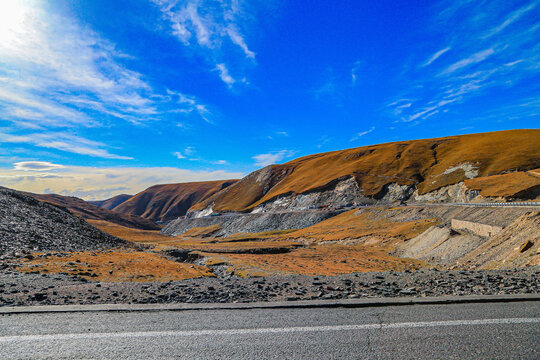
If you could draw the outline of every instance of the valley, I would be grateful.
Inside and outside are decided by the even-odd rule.
[[[24,193],[2,189],[3,212],[0,230],[1,240],[2,279],[0,295],[4,305],[128,302],[194,302],[273,301],[311,299],[336,299],[377,296],[412,296],[523,293],[537,293],[540,286],[540,174],[540,130],[522,130],[377,145],[301,158],[282,165],[273,165],[254,172],[239,180],[157,185],[134,195],[123,195],[92,203],[73,197]],[[519,155],[503,153],[501,139],[514,144]]]

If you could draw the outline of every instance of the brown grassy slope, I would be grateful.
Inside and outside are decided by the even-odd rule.
[[[218,192],[236,182],[238,180],[224,180],[220,181],[214,181],[183,183],[175,184],[155,185],[137,194],[113,209],[116,212],[124,214],[136,215],[156,221],[163,221],[176,219],[177,217],[185,215],[188,209],[192,206]]]
[[[512,197],[535,198],[536,194],[540,192],[540,175],[536,175],[540,170],[536,169],[535,171],[517,172],[506,174],[465,180],[465,185],[470,189],[480,190],[483,197]]]
[[[368,237],[377,238],[382,241],[377,241],[378,247],[390,240],[396,241],[403,240],[408,240],[420,234],[432,226],[437,224],[438,220],[433,218],[419,219],[404,222],[394,221],[390,218],[392,210],[367,209],[363,211],[353,210],[346,212],[321,222],[310,227],[289,233],[283,236],[292,239],[300,239],[311,240],[316,242],[327,241],[335,241]]]
[[[97,201],[88,201],[91,203],[97,206],[111,210],[115,208],[117,206],[126,201],[134,195],[122,194],[121,194],[105,200]]]
[[[159,254],[137,251],[113,251],[91,252],[87,251],[70,253],[66,256],[59,257],[54,254],[30,260],[23,260],[18,270],[22,272],[38,271],[42,273],[64,273],[85,278],[92,281],[109,282],[147,282],[154,281],[158,282],[175,281],[180,281],[185,279],[214,276],[206,267],[182,263],[167,259]]]
[[[158,225],[147,219],[137,216],[126,214],[117,213],[107,209],[99,207],[83,200],[75,197],[64,196],[55,194],[40,194],[24,193],[42,201],[58,206],[66,208],[75,215],[85,219],[104,220],[124,226],[139,229],[154,230],[161,229]]]
[[[497,132],[455,136],[441,138],[388,143],[313,155],[300,158],[281,165],[272,165],[251,174],[225,190],[195,205],[192,209],[196,211],[214,203],[214,211],[245,211],[273,198],[292,193],[303,193],[326,187],[342,177],[354,176],[365,195],[377,197],[386,185],[395,182],[401,184],[416,184],[421,194],[465,180],[465,173],[460,169],[444,175],[445,170],[461,164],[468,163],[478,168],[479,176],[489,176],[514,171],[525,171],[540,167],[540,130],[511,130]]]

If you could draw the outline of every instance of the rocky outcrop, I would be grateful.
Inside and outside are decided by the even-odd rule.
[[[279,212],[267,213],[245,214],[228,214],[217,216],[209,216],[197,218],[192,218],[178,219],[169,223],[166,227],[162,229],[161,233],[172,236],[178,236],[195,227],[205,227],[218,224],[222,227],[213,236],[227,236],[236,233],[252,233],[275,230],[297,229],[306,228],[336,215],[340,212],[338,211],[301,211],[297,212]]]
[[[495,226],[474,222],[455,219],[451,219],[451,228],[458,231],[461,230],[467,230],[471,232],[476,235],[484,237],[489,237],[499,233],[502,229],[501,227]]]
[[[438,202],[449,203],[453,202],[462,203],[473,202],[473,200],[481,201],[485,199],[481,197],[479,190],[472,190],[466,187],[463,182],[459,182],[459,183],[452,185],[442,187],[434,191],[423,194],[419,194],[418,190],[415,190],[412,194],[409,200],[415,202]]]
[[[107,234],[95,228],[82,219],[74,216],[65,208],[48,204],[16,191],[0,187],[0,254],[13,254],[25,251],[75,251],[104,249],[126,245],[125,241]]]
[[[359,188],[357,183],[353,177],[346,177],[348,178],[338,180],[327,188],[300,194],[293,194],[276,198],[262,204],[253,209],[251,213],[275,212],[284,211],[296,211],[314,209],[322,207],[332,207],[336,208],[355,207],[364,204],[371,204],[376,203],[374,199],[362,195],[362,191]]]

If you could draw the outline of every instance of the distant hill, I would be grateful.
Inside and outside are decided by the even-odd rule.
[[[118,213],[95,205],[76,197],[65,196],[54,194],[41,194],[25,193],[25,194],[34,198],[60,207],[64,207],[74,214],[85,219],[102,220],[108,221],[122,226],[146,230],[156,230],[160,229],[160,226],[149,220],[144,218],[129,214]]]
[[[165,221],[172,220],[185,215],[188,209],[199,202],[204,200],[237,182],[239,180],[223,180],[221,181],[209,181],[159,185],[153,186],[133,196],[113,209],[117,213],[140,216],[155,221]]]
[[[91,204],[110,210],[114,209],[117,206],[131,198],[134,195],[123,194],[121,194],[105,200],[97,201],[89,201]]]
[[[23,193],[6,188],[0,187],[0,254],[19,253],[23,250],[30,251],[75,251],[104,249],[127,245],[125,241],[102,232],[85,221],[58,207],[36,199]]]
[[[453,185],[463,183],[485,197],[495,196],[504,197],[533,198],[540,195],[540,179],[539,174],[540,162],[540,130],[514,130],[430,139],[387,143],[306,156],[281,165],[272,165],[255,171],[226,189],[193,206],[190,211],[212,210],[216,212],[231,211],[249,211],[263,204],[285,198],[300,202],[298,198],[290,199],[299,194],[311,194],[332,188],[342,181],[353,179],[360,194],[365,198],[380,199],[395,191],[401,192],[399,198],[420,198],[424,195],[446,192],[446,196],[450,198],[460,189],[448,189]],[[428,196],[422,201],[431,201]]]

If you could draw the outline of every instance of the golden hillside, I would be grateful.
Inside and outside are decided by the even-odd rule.
[[[172,220],[184,215],[190,207],[229,186],[238,180],[221,180],[219,181],[210,181],[157,185],[153,186],[135,195],[114,208],[113,211],[124,214],[135,215],[156,221]]]
[[[192,210],[200,210],[214,203],[214,211],[245,211],[274,198],[289,194],[298,194],[326,188],[342,178],[353,176],[366,196],[378,197],[386,184],[415,185],[421,195],[425,193],[466,180],[466,165],[478,173],[475,177],[484,177],[518,171],[526,171],[540,168],[540,129],[513,130],[430,139],[394,142],[306,156],[281,165],[272,165],[253,173],[226,189],[192,207]],[[474,184],[482,190],[482,181]]]

